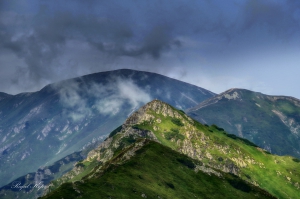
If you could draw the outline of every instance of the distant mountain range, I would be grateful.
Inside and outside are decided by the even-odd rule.
[[[199,121],[210,125],[215,124],[223,128],[228,132],[232,133],[240,137],[245,138],[253,142],[259,146],[272,153],[280,155],[291,155],[300,158],[300,100],[292,97],[280,96],[271,96],[243,89],[230,89],[230,90],[215,96],[207,100],[192,108],[187,110],[187,112],[190,116]]]
[[[50,165],[56,161],[63,158],[72,153],[84,149],[90,144],[100,142],[107,137],[110,132],[118,126],[133,112],[146,103],[154,99],[159,99],[165,101],[178,108],[183,110],[192,107],[205,100],[215,95],[215,94],[207,90],[177,80],[153,73],[123,69],[114,71],[97,73],[63,81],[49,85],[37,92],[14,95],[0,93],[0,187],[27,173],[36,172],[38,168]]]

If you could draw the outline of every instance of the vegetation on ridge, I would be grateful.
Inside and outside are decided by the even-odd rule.
[[[131,158],[120,166],[117,161],[110,162],[107,166],[97,172],[97,176],[81,181],[63,184],[60,188],[43,198],[48,199],[65,198],[63,199],[74,198],[166,198],[192,198],[196,197],[209,198],[275,198],[266,192],[253,185],[245,182],[233,175],[226,173],[222,173],[223,178],[200,171],[195,170],[196,166],[201,164],[201,163],[160,144],[152,141],[146,141],[143,147],[136,151],[136,155]]]
[[[97,166],[87,172],[87,177],[79,178],[76,169],[66,175],[61,179],[52,183],[51,191],[64,182],[73,182],[72,186],[78,186],[75,181],[82,179],[83,181],[91,179],[98,178],[97,172],[108,167],[113,163],[114,158],[118,159],[118,165],[123,165],[138,153],[130,149],[138,139],[144,137],[158,142],[176,151],[186,155],[193,159],[194,162],[199,162],[197,167],[200,171],[208,173],[221,179],[225,176],[232,174],[238,176],[240,180],[245,181],[266,190],[273,195],[279,198],[297,198],[299,194],[300,170],[300,163],[290,156],[279,156],[266,153],[266,151],[257,147],[252,143],[246,140],[238,138],[228,134],[222,129],[214,125],[210,126],[199,123],[169,105],[157,100],[155,100],[140,109],[125,121],[120,132],[109,138],[96,149],[91,152],[86,160],[83,161],[84,164],[88,162],[98,164]],[[194,166],[188,161],[181,161],[175,160],[191,170]],[[234,182],[227,181],[234,187],[241,187]],[[163,164],[155,169],[166,168]],[[248,190],[247,186],[242,186],[243,191]],[[172,121],[176,121],[180,120],[180,125]],[[84,172],[84,168],[79,174]],[[175,188],[177,187],[172,181]]]

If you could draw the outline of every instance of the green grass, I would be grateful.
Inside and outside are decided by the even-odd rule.
[[[112,137],[119,132],[120,132],[121,128],[122,130],[122,125],[118,127],[110,133],[108,137],[110,137],[108,138]]]
[[[255,144],[246,139],[240,138],[234,135],[226,133],[223,128],[221,128],[215,125],[207,126],[201,124],[195,121],[191,122],[187,120],[181,121],[181,123],[185,122],[185,126],[179,126],[173,123],[169,116],[165,116],[151,112],[151,114],[155,116],[154,122],[157,118],[161,119],[161,123],[145,123],[138,128],[152,130],[160,142],[166,146],[170,147],[175,150],[180,150],[182,146],[182,142],[176,142],[181,139],[176,139],[175,135],[180,134],[186,138],[187,138],[186,132],[188,131],[193,132],[193,139],[190,139],[192,147],[199,146],[204,149],[202,153],[210,152],[212,159],[208,159],[204,154],[202,161],[207,164],[218,167],[232,163],[239,166],[240,174],[243,179],[253,183],[258,183],[259,186],[280,198],[287,198],[287,195],[292,198],[298,198],[298,192],[295,183],[300,182],[300,164],[293,158],[286,156],[277,156],[269,154],[264,150],[258,149]],[[237,158],[245,162],[248,159],[254,160],[254,164],[246,163],[247,167],[241,167],[232,159]],[[216,146],[221,147],[229,147],[229,150],[225,152],[220,151]],[[200,140],[201,136],[206,136],[205,144]],[[152,125],[157,125],[159,130],[153,131]],[[175,138],[173,142],[170,138],[170,133],[171,132],[171,138]],[[276,158],[280,163],[274,163]],[[278,170],[282,175],[276,175]],[[226,161],[219,161],[220,157]],[[171,130],[176,128],[176,133]],[[284,186],[285,192],[281,191]],[[290,177],[291,181],[288,180]]]
[[[165,138],[168,140],[175,139],[177,141],[178,139],[183,140],[184,140],[185,137],[181,134],[180,134],[178,129],[174,129],[172,128],[170,132],[166,132],[165,134]]]
[[[138,153],[128,161],[122,165],[110,164],[100,175],[84,181],[85,182],[66,183],[57,190],[44,197],[48,199],[55,198],[63,198],[65,199],[78,197],[85,198],[142,198],[143,194],[150,198],[193,198],[197,197],[204,198],[274,198],[266,192],[236,177],[229,174],[222,173],[223,179],[213,175],[209,175],[200,171],[196,173],[193,169],[198,162],[167,147],[154,142],[150,142],[136,152]]]
[[[246,139],[241,138],[233,134],[226,134],[227,136],[235,140],[239,140],[243,142],[247,145],[251,146],[258,147],[258,146]]]
[[[80,164],[75,166],[79,167],[79,166],[83,167],[83,172],[82,172],[78,175],[77,175],[73,178],[72,178],[71,182],[75,182],[75,181],[79,180],[91,172],[95,167],[95,166],[100,165],[95,162],[83,161],[85,162],[79,163]]]
[[[172,117],[171,122],[178,126],[184,126],[184,125],[181,121],[181,120],[177,118],[173,118]]]
[[[300,161],[300,159],[295,158],[291,159],[295,162],[299,163]]]
[[[112,143],[109,147],[114,153],[114,157],[110,160],[102,167],[103,172],[97,176],[102,178],[109,173],[110,177],[106,179],[109,186],[119,187],[118,193],[111,192],[113,197],[124,197],[129,193],[129,185],[134,187],[134,193],[139,193],[138,198],[144,193],[151,198],[155,197],[151,191],[160,193],[162,197],[169,198],[184,198],[186,197],[177,192],[172,196],[172,190],[176,190],[198,194],[207,194],[211,197],[218,197],[209,193],[194,187],[195,179],[191,178],[192,190],[184,185],[188,184],[183,175],[190,175],[196,165],[200,165],[212,167],[219,169],[227,168],[231,173],[236,173],[239,177],[233,176],[230,174],[224,174],[227,180],[223,181],[224,186],[233,188],[244,193],[251,187],[246,181],[256,185],[279,198],[296,198],[300,195],[296,184],[300,182],[300,165],[298,159],[288,156],[281,156],[273,155],[259,148],[251,142],[245,139],[226,133],[223,128],[213,125],[204,125],[188,118],[184,113],[178,111],[172,107],[168,107],[177,114],[175,123],[174,117],[166,116],[150,109],[146,112],[154,117],[148,121],[143,121],[133,125],[133,129],[152,131],[158,140],[163,146],[165,151],[172,150],[181,152],[195,159],[190,159],[185,156],[176,156],[171,167],[168,162],[167,152],[151,149],[150,151],[157,153],[147,159],[146,152],[142,149],[129,161],[132,169],[124,171],[124,175],[120,171],[116,177],[112,172],[121,168],[121,166],[116,166],[115,161],[124,154],[124,149],[129,150],[132,143],[136,141],[136,137],[132,135],[127,137],[122,135],[126,130],[120,132],[114,135]],[[76,182],[75,186],[83,186],[84,192],[92,194],[92,189],[85,189],[87,185]],[[101,168],[100,164],[93,169],[86,173],[95,180],[94,170]],[[153,178],[152,170],[165,177],[162,178],[157,176]],[[181,165],[183,173],[172,166]],[[219,187],[212,192],[218,192],[223,193],[221,188]],[[134,185],[142,182],[135,180],[144,180],[141,185]],[[125,175],[130,174],[132,182]],[[166,174],[160,173],[160,170],[171,174]],[[179,175],[182,182],[174,176]],[[116,181],[110,181],[110,178],[116,178]],[[101,187],[96,181],[90,181]],[[186,198],[195,196],[187,194]],[[129,164],[127,161],[122,167]],[[106,186],[106,182],[106,181],[101,181]],[[142,169],[148,169],[149,173]],[[200,179],[196,178],[201,182],[203,175]],[[124,179],[118,177],[123,175]],[[126,185],[122,184],[123,179]],[[83,179],[88,180],[85,176]],[[88,194],[84,197],[88,198]]]

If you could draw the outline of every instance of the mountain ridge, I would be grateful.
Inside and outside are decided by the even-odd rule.
[[[99,140],[103,139],[126,119],[130,113],[152,99],[159,98],[181,109],[194,106],[195,102],[199,102],[212,96],[213,93],[204,89],[166,77],[152,73],[129,70],[118,70],[116,71],[97,73],[80,78],[70,79],[46,86],[39,91],[30,93],[22,93],[15,95],[8,95],[0,101],[0,134],[1,138],[0,143],[0,187],[17,178],[30,172],[34,172],[41,166],[45,166],[54,162],[74,152],[82,149],[86,144],[95,140]],[[185,95],[194,100],[186,100]]]
[[[285,99],[291,101],[296,104],[296,105],[300,107],[300,99],[296,98],[292,96],[276,95],[268,95],[263,93],[250,90],[241,88],[231,88],[219,94],[218,94],[211,98],[202,102],[196,106],[188,109],[186,110],[187,112],[191,111],[195,111],[208,105],[210,105],[209,102],[217,99],[219,100],[223,98],[223,97],[226,98],[226,96],[225,95],[230,93],[232,92],[239,91],[243,91],[256,93],[260,95],[265,95],[265,96],[270,98],[271,99]]]
[[[244,89],[231,89],[204,101],[195,107],[186,110],[188,114],[195,119],[203,123],[212,124],[216,124],[238,136],[243,137],[250,140],[261,147],[271,152],[281,155],[290,155],[300,157],[300,101],[296,98],[285,96],[272,96]]]
[[[286,198],[296,196],[300,187],[298,182],[300,178],[299,168],[300,166],[297,159],[287,156],[280,156],[272,155],[254,144],[248,141],[227,133],[221,128],[214,125],[211,126],[203,125],[192,119],[182,112],[167,104],[158,100],[153,100],[131,115],[124,123],[121,128],[112,133],[100,146],[90,152],[87,158],[76,165],[72,171],[66,174],[61,178],[52,182],[47,190],[51,192],[62,184],[68,182],[70,186],[78,181],[93,179],[98,175],[96,171],[100,171],[103,166],[108,163],[120,154],[126,159],[131,157],[134,153],[128,150],[137,139],[144,138],[153,140],[193,159],[201,162],[202,166],[198,167],[202,172],[215,173],[216,169],[226,173],[230,173],[254,185],[264,189],[279,198]],[[93,167],[88,166],[96,163],[99,166]],[[284,186],[285,194],[281,191]]]
[[[93,176],[87,176],[80,181],[72,183],[66,183],[60,188],[43,197],[48,199],[53,198],[70,197],[74,198],[81,197],[86,198],[113,197],[120,198],[120,197],[133,198],[188,198],[200,196],[210,198],[275,198],[274,196],[259,188],[241,180],[237,176],[230,175],[208,168],[201,170],[201,163],[160,144],[156,142],[145,139],[141,139],[122,151],[114,158],[110,160],[109,164],[104,164],[102,168],[96,171]],[[165,169],[158,169],[161,167]]]

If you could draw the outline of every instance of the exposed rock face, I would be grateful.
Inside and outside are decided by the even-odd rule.
[[[277,110],[272,110],[272,112],[276,114],[280,119],[282,122],[283,123],[288,127],[291,132],[292,133],[298,137],[300,136],[300,124],[293,118],[289,118],[289,117],[285,115],[281,112]]]
[[[113,140],[113,138],[108,138],[103,142],[101,143],[97,149],[99,150],[95,151],[97,150],[93,150],[89,152],[87,157],[87,161],[91,161],[93,159],[98,159],[96,160],[100,161],[102,157],[102,161],[106,161],[110,159],[111,157],[112,159],[113,153],[113,152],[109,150],[107,150],[105,151],[105,155],[106,156],[102,155],[101,151],[103,151],[103,149],[108,149],[110,146]]]
[[[140,123],[143,121],[152,121],[155,117],[151,114],[148,113],[149,110],[154,112],[157,114],[161,114],[165,117],[168,116],[173,118],[173,117],[181,119],[183,119],[181,115],[176,111],[170,107],[171,106],[167,104],[158,100],[153,100],[153,101],[142,107],[137,111],[132,114],[125,122],[123,125],[123,128],[126,128],[128,126]],[[156,122],[159,123],[161,122],[161,119],[159,118],[158,117]]]
[[[210,175],[213,174],[219,177],[222,177],[222,174],[219,172],[215,171],[215,170],[208,167],[206,167],[202,165],[200,166],[201,165],[197,165],[195,169],[196,173],[197,172],[200,170]]]
[[[233,94],[231,95],[226,93],[225,95],[224,93],[224,98],[226,98],[230,100],[232,99],[235,100],[240,98],[237,92],[233,92]]]

